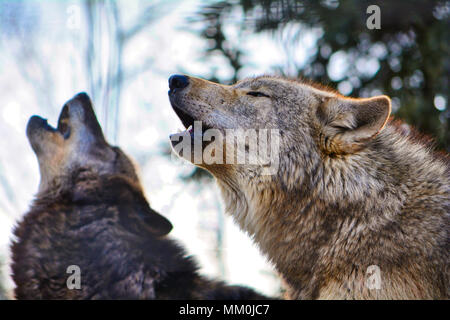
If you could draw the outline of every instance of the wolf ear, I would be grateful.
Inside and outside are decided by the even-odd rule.
[[[324,152],[328,154],[350,154],[360,150],[382,130],[388,119],[391,109],[391,103],[389,97],[383,95],[377,97],[362,99],[336,98],[332,98],[324,102],[317,110],[317,115],[322,126],[320,137],[320,145]]]
[[[139,212],[139,217],[142,221],[143,225],[152,233],[156,236],[162,236],[166,235],[171,231],[173,227],[170,221],[147,205],[144,211]]]
[[[120,220],[123,226],[124,226],[130,231],[137,234],[148,234],[148,232],[158,237],[167,235],[171,231],[173,227],[170,221],[160,214],[152,209],[148,204],[144,203],[139,206],[133,205],[128,205],[119,207],[120,213]]]

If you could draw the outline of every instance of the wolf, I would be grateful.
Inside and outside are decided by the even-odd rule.
[[[220,281],[208,279],[199,274],[197,263],[193,257],[189,257],[181,245],[167,237],[172,228],[170,221],[152,209],[146,199],[133,163],[121,149],[107,143],[95,115],[91,101],[87,94],[81,92],[65,104],[59,117],[57,128],[51,127],[46,120],[38,116],[30,117],[26,131],[29,141],[38,159],[41,178],[38,193],[30,209],[14,230],[15,239],[11,246],[13,279],[16,285],[15,292],[16,299],[262,299],[266,297],[246,287],[230,286]]]
[[[389,97],[383,95],[370,98],[351,98],[309,81],[266,76],[245,79],[232,85],[223,85],[184,75],[173,75],[169,80],[169,99],[172,107],[187,130],[181,134],[202,141],[202,151],[212,144],[212,140],[203,138],[211,128],[224,134],[230,130],[277,130],[279,138],[276,155],[270,155],[278,164],[272,174],[264,174],[267,164],[226,162],[214,163],[196,161],[196,165],[209,171],[216,179],[228,214],[232,216],[241,229],[248,233],[282,276],[291,299],[448,299],[450,295],[449,277],[450,175],[448,154],[438,154],[404,125],[390,118],[391,104]],[[224,150],[221,155],[236,153],[235,140],[218,139]],[[172,145],[179,155],[192,161],[192,157],[176,148],[180,142],[171,138]],[[202,130],[196,130],[191,127],[197,121],[201,122]],[[244,152],[248,157],[251,150],[246,141]]]

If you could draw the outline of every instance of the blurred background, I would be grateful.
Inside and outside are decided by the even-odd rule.
[[[0,0],[0,298],[12,298],[13,283],[10,278],[9,249],[14,224],[26,211],[37,189],[39,178],[37,162],[25,136],[25,129],[28,118],[35,113],[47,118],[55,126],[61,106],[77,92],[86,91],[93,99],[99,120],[109,141],[119,146],[136,160],[140,167],[142,181],[152,207],[170,219],[174,225],[173,236],[181,241],[200,262],[203,273],[238,284],[249,285],[267,294],[280,294],[281,286],[273,269],[247,236],[234,225],[230,217],[224,215],[219,193],[209,174],[171,155],[167,136],[183,127],[169,105],[167,79],[173,73],[184,73],[228,84],[246,77],[263,74],[272,74],[314,79],[352,97],[367,97],[387,93],[392,99],[394,115],[434,138],[438,149],[450,151],[450,111],[448,106],[450,65],[449,57],[450,1],[413,0],[397,1],[354,0],[296,1],[239,0],[231,1],[166,0],[160,1],[129,0],[125,1],[91,0],[68,1],[44,0]],[[369,29],[367,7],[374,4],[380,7],[380,29]]]

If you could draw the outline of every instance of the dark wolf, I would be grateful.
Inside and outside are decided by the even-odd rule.
[[[52,128],[42,117],[34,116],[29,120],[26,133],[39,162],[41,179],[36,199],[14,231],[16,239],[12,244],[13,278],[16,285],[15,293],[16,299],[260,299],[265,297],[248,288],[226,285],[219,281],[209,280],[198,273],[198,266],[192,257],[188,257],[183,247],[167,236],[173,227],[169,221],[150,207],[145,197],[133,164],[120,148],[112,146],[106,142],[89,98],[86,94],[80,93],[65,104],[59,117],[57,128]],[[79,289],[73,277],[77,269],[79,273]]]

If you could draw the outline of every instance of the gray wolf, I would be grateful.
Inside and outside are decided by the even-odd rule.
[[[201,121],[203,130],[197,131],[189,129],[187,134],[203,143],[201,147],[205,150],[212,142],[201,137],[209,130],[254,130],[271,129],[279,131],[278,164],[276,172],[270,175],[264,174],[264,165],[226,162],[216,163],[194,163],[214,174],[220,188],[227,211],[242,229],[250,235],[261,250],[273,263],[287,284],[292,299],[448,299],[450,295],[449,273],[450,181],[449,158],[447,154],[438,154],[412,131],[400,123],[390,119],[391,103],[387,95],[368,98],[350,98],[312,82],[265,76],[247,79],[229,86],[183,75],[174,75],[169,80],[169,97],[172,107],[187,129],[196,121]],[[235,151],[234,140],[222,139],[223,155]],[[252,150],[245,144],[246,156]]]
[[[107,144],[89,98],[85,93],[80,93],[65,104],[59,117],[57,128],[52,128],[42,117],[34,116],[30,118],[26,130],[29,141],[38,159],[41,177],[38,193],[30,209],[14,231],[16,239],[11,246],[13,279],[16,285],[15,294],[17,299],[260,299],[265,297],[248,288],[226,285],[220,281],[210,280],[200,275],[195,260],[187,255],[182,246],[167,236],[173,227],[169,221],[150,207],[145,197],[133,164],[120,148]],[[77,269],[79,273],[78,288],[74,277]]]

